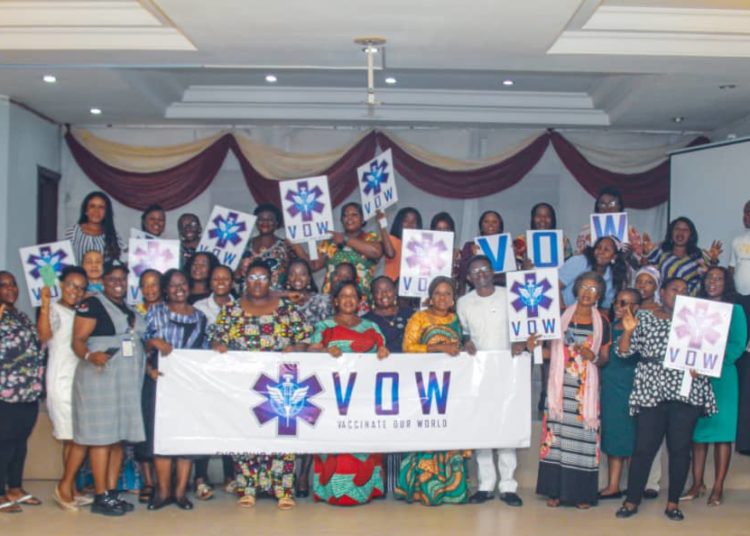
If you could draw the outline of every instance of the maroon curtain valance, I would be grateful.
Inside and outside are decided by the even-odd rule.
[[[616,187],[622,192],[626,206],[641,209],[654,207],[669,200],[669,160],[643,172],[632,174],[612,172],[590,163],[577,148],[558,132],[548,131],[514,155],[500,162],[485,167],[463,171],[447,170],[430,165],[413,156],[385,133],[372,131],[321,174],[328,175],[332,201],[338,207],[357,187],[357,168],[374,157],[378,146],[384,150],[391,149],[395,168],[407,181],[424,191],[444,198],[467,199],[488,196],[502,191],[520,182],[537,164],[551,143],[561,161],[583,188],[594,197],[605,186]],[[170,210],[182,206],[201,194],[213,181],[230,149],[238,159],[246,183],[256,202],[280,203],[278,181],[264,177],[244,155],[232,134],[226,134],[190,160],[165,170],[151,173],[135,173],[110,166],[81,144],[71,133],[67,131],[65,139],[77,164],[97,186],[128,207],[140,210],[155,202]],[[699,137],[688,145],[693,146],[708,143],[708,138]]]

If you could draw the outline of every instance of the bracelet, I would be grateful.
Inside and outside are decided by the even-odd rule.
[[[85,354],[83,359],[88,362],[91,354],[93,353],[89,351],[88,350]]]

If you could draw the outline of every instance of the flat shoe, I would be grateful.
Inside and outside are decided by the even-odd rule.
[[[246,508],[253,508],[255,505],[256,501],[254,496],[248,495],[243,495],[238,501],[238,503],[241,507]]]
[[[601,500],[618,499],[622,498],[623,494],[621,491],[617,491],[619,492],[609,494],[605,494],[599,493],[598,495],[598,499]]]
[[[484,491],[478,491],[472,495],[468,499],[468,503],[473,504],[481,504],[487,501],[492,498],[491,493]]]
[[[522,500],[518,494],[511,492],[507,492],[505,493],[500,493],[499,499],[505,503],[509,506],[514,507],[520,507],[524,504]]]
[[[294,500],[289,497],[285,497],[278,500],[278,508],[281,510],[291,510],[296,504]]]
[[[680,521],[684,520],[684,515],[682,511],[678,508],[672,509],[665,509],[664,513],[667,518],[673,521]]]
[[[617,510],[616,515],[617,518],[625,519],[637,514],[638,510],[638,506],[632,509],[628,509],[627,507],[623,505]]]
[[[148,510],[158,510],[167,506],[172,503],[172,497],[163,498],[163,499],[158,496],[158,493],[154,493],[147,507]]]
[[[9,514],[15,514],[22,513],[23,509],[14,501],[8,501],[0,504],[0,513]]]
[[[182,497],[178,497],[174,499],[174,503],[182,510],[192,510],[194,507],[193,503],[183,495]]]
[[[64,500],[61,495],[59,491],[59,487],[55,486],[53,493],[53,499],[60,508],[67,511],[76,512],[79,510],[77,502],[74,500],[69,502]]]

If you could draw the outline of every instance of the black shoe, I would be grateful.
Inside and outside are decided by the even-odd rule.
[[[618,509],[616,513],[616,517],[625,519],[637,514],[638,510],[637,506],[631,509],[629,509],[624,505]]]
[[[194,506],[192,502],[184,496],[174,498],[174,502],[181,510],[192,510]]]
[[[478,491],[472,495],[468,499],[468,503],[473,504],[481,504],[491,499],[493,495],[489,492],[483,491]]]
[[[651,489],[646,489],[643,493],[643,498],[651,500],[657,498],[659,494],[659,492],[655,490]]]
[[[684,515],[682,511],[678,508],[671,509],[665,509],[664,513],[667,518],[673,521],[680,521],[684,520]]]
[[[622,498],[623,494],[620,490],[618,492],[610,494],[605,494],[599,493],[598,495],[598,500],[618,499]]]
[[[504,502],[508,505],[514,507],[521,507],[523,504],[523,502],[519,495],[513,492],[499,494],[499,499]]]
[[[94,514],[98,514],[108,516],[121,516],[125,514],[125,512],[121,505],[107,493],[95,495],[94,501],[91,507],[91,512]]]
[[[298,498],[307,498],[309,495],[309,489],[297,489],[295,492],[295,497]]]
[[[119,493],[115,490],[111,490],[107,492],[110,498],[119,503],[125,513],[131,512],[135,509],[134,505],[120,498]]]
[[[156,491],[152,496],[147,507],[148,510],[158,510],[162,508],[171,504],[173,499],[170,497],[165,498],[161,498]]]

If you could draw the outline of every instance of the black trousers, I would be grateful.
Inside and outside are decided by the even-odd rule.
[[[685,485],[690,465],[693,430],[701,413],[701,408],[677,401],[661,402],[655,408],[642,408],[636,419],[636,442],[629,469],[627,502],[638,505],[641,501],[653,460],[665,436],[667,442],[669,474],[668,502],[677,503]]]
[[[209,482],[208,473],[208,465],[211,457],[207,456],[202,456],[200,457],[194,457],[194,463],[195,471],[194,478],[196,479],[200,478],[207,483]],[[225,479],[234,479],[234,463],[231,456],[222,456],[223,472]]]
[[[8,403],[0,401],[0,495],[4,495],[7,488],[22,488],[23,471],[27,452],[27,442],[32,432],[37,419],[39,406],[38,402],[22,403]]]

